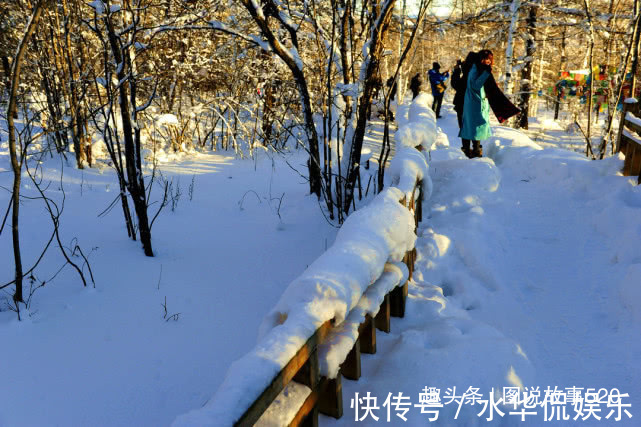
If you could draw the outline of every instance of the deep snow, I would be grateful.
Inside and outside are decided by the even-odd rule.
[[[426,202],[417,245],[419,253],[405,319],[393,319],[391,334],[378,333],[378,354],[363,356],[362,376],[358,383],[343,379],[345,416],[339,421],[322,416],[321,424],[354,425],[354,411],[349,402],[356,394],[378,396],[380,421],[362,421],[362,425],[385,423],[385,397],[402,391],[415,405],[424,387],[457,387],[457,394],[476,386],[485,398],[492,387],[514,386],[618,388],[630,396],[632,419],[617,424],[636,425],[641,404],[641,251],[641,191],[630,180],[616,174],[622,163],[617,157],[591,163],[575,153],[554,146],[578,148],[581,141],[544,117],[530,134],[538,146],[516,131],[495,127],[498,136],[485,145],[487,159],[462,159],[456,136],[456,120],[449,105],[444,105],[445,118],[438,121],[437,149],[429,153],[430,175],[434,183],[432,198]],[[218,388],[230,364],[254,347],[262,319],[277,303],[286,286],[331,245],[337,231],[326,222],[303,180],[277,157],[260,154],[257,162],[234,159],[224,154],[196,154],[175,158],[161,166],[166,177],[179,179],[183,194],[174,213],[169,208],[159,216],[152,232],[156,258],[145,258],[138,243],[127,240],[119,205],[107,217],[96,218],[115,196],[117,186],[111,170],[65,168],[64,185],[67,199],[61,231],[66,244],[75,236],[90,258],[97,289],[83,289],[69,268],[37,293],[22,323],[9,311],[0,311],[0,340],[3,344],[0,390],[0,426],[81,425],[168,425],[179,415],[202,406]],[[51,228],[39,201],[24,201],[21,221],[25,265],[36,257]],[[478,406],[464,405],[456,421],[454,404],[440,409],[440,425],[484,425]],[[0,237],[0,256],[7,260],[0,271],[7,281],[12,275],[10,233],[5,230]],[[404,422],[391,411],[392,425],[424,425],[428,416],[412,405]],[[53,249],[36,275],[39,280],[49,279],[62,263]],[[11,187],[6,145],[0,144],[0,185]],[[57,183],[58,161],[46,161],[48,177]],[[506,414],[497,423],[516,426],[520,417]],[[289,162],[304,171],[305,155],[294,155]],[[162,319],[165,296],[169,315],[180,312],[177,321]],[[614,421],[589,419],[583,425],[612,425]],[[543,412],[529,418],[530,425],[543,425]],[[6,206],[10,193],[1,191],[0,206]],[[195,175],[193,199],[189,201],[188,186]],[[601,417],[610,412],[603,404]]]
[[[95,247],[89,259],[96,279],[96,288],[85,289],[68,267],[53,281],[35,293],[31,308],[20,323],[3,301],[0,316],[0,340],[3,344],[0,389],[0,426],[86,425],[115,426],[129,425],[154,426],[170,424],[176,416],[204,404],[219,385],[229,365],[253,347],[263,315],[274,306],[288,283],[332,244],[336,231],[323,217],[315,198],[308,195],[308,185],[278,156],[261,154],[257,162],[235,159],[225,154],[190,154],[160,165],[165,177],[179,183],[183,193],[174,212],[168,207],[160,214],[152,230],[155,258],[145,258],[139,243],[128,240],[119,204],[106,217],[96,217],[115,198],[117,185],[111,170],[65,168],[64,184],[66,203],[62,221],[62,240],[67,245],[74,236],[87,254]],[[51,228],[40,201],[25,201],[20,212],[24,265],[33,262]],[[13,273],[10,228],[0,235],[1,277],[9,281]],[[63,264],[53,248],[36,274],[39,279],[46,280]],[[0,150],[1,185],[10,188],[9,165],[6,144]],[[287,158],[292,166],[303,169],[306,157],[301,152]],[[47,161],[48,172],[56,185],[59,161]],[[178,321],[163,319],[165,298],[169,316],[179,312]],[[0,205],[7,206],[9,194],[1,191]],[[189,201],[189,186],[194,177],[193,199]],[[60,192],[51,192],[60,200]]]

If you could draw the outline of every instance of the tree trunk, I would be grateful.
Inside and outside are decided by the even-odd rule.
[[[322,181],[320,164],[319,143],[318,136],[313,118],[313,112],[311,104],[311,98],[308,87],[306,78],[301,67],[303,64],[296,61],[291,51],[277,39],[262,11],[257,11],[257,4],[252,0],[240,0],[248,11],[260,29],[262,34],[267,40],[273,52],[287,65],[297,85],[302,106],[305,127],[305,131],[309,146],[309,157],[308,162],[310,193],[315,194],[320,198]],[[290,26],[282,19],[281,24],[285,27],[291,38],[291,42],[294,48],[298,49],[297,29]]]
[[[34,48],[38,53],[38,66],[42,79],[42,86],[46,97],[47,111],[49,116],[47,133],[53,129],[53,138],[57,153],[63,152],[67,146],[67,138],[66,133],[60,125],[63,121],[64,115],[61,106],[61,95],[59,89],[55,83],[54,68],[49,55],[49,50],[34,39]]]
[[[590,80],[590,86],[588,102],[588,117],[586,141],[586,156],[592,156],[591,135],[592,110],[594,87],[594,78],[595,78],[593,66],[595,40],[594,39],[594,29],[591,16],[589,0],[584,0],[584,4],[585,10],[588,20],[590,31],[588,56],[589,54]]]
[[[512,64],[513,60],[514,42],[514,37],[518,23],[518,19],[519,9],[521,4],[521,0],[512,0],[510,7],[510,11],[511,19],[508,34],[507,44],[505,54],[506,61],[504,75],[505,73],[504,90],[505,94],[509,97],[511,93]]]
[[[400,18],[400,25],[399,32],[400,30],[398,52],[399,58],[402,56],[404,39],[406,24],[405,26],[407,0],[402,0],[401,14],[399,18]],[[403,77],[403,66],[401,63],[398,71],[397,86],[397,90],[396,99],[397,105],[402,105],[404,101],[406,83]]]
[[[1,60],[6,81],[6,90],[8,91],[10,87],[11,73],[11,66],[9,62],[9,58],[7,56],[3,56],[2,55]]]
[[[127,89],[136,91],[130,79],[134,76],[127,76],[128,72],[126,65],[132,66],[127,51],[121,49],[110,17],[105,17],[105,23],[107,28],[109,41],[116,63],[121,65],[117,68],[118,81],[122,82],[119,86],[119,103],[125,147],[125,153],[128,190],[131,195],[137,217],[141,241],[145,255],[152,257],[151,233],[147,213],[147,205],[144,181],[142,174],[141,153],[139,129],[134,130],[130,108]],[[135,100],[135,91],[132,95]],[[135,103],[133,107],[135,113]]]
[[[388,0],[380,10],[379,14],[376,15],[378,25],[373,28],[370,42],[369,55],[368,60],[365,66],[364,75],[362,79],[363,85],[363,91],[359,98],[357,118],[357,122],[349,155],[347,175],[347,179],[343,204],[343,210],[346,215],[349,211],[354,197],[354,191],[357,181],[359,173],[360,157],[364,139],[368,116],[367,111],[371,102],[375,84],[375,77],[384,49],[384,45],[383,40],[388,29],[394,8],[395,0]]]
[[[341,28],[339,37],[341,65],[342,70],[343,82],[346,85],[351,83],[350,72],[350,61],[349,50],[353,43],[347,43],[348,36],[353,28],[354,22],[352,16],[351,0],[345,0],[343,6],[344,12],[341,21]],[[343,99],[346,105],[345,109],[347,118],[351,118],[353,113],[352,108],[352,98],[344,94]]]
[[[561,43],[561,58],[558,75],[560,76],[567,62],[566,51],[566,28],[564,25],[563,29]],[[555,106],[554,120],[557,120],[559,116],[559,112],[561,99],[562,95],[561,91],[561,87],[557,87],[557,100]]]
[[[79,78],[80,74],[76,69],[72,55],[70,19],[70,14],[67,6],[67,2],[63,0],[64,26],[64,46],[65,58],[67,65],[67,76],[69,88],[69,97],[71,122],[70,126],[77,168],[84,169],[85,154],[84,145],[84,128],[79,96]]]
[[[630,97],[634,98],[636,90],[637,82],[637,75],[639,60],[639,46],[641,39],[641,25],[637,25],[636,30],[632,38],[633,48],[631,72],[631,76]],[[635,16],[637,16],[640,12],[639,7],[638,0],[635,0],[634,8]],[[625,73],[624,78],[625,80]]]
[[[536,48],[540,52],[539,61],[538,75],[534,86],[534,90],[538,93],[535,99],[536,101],[534,105],[533,109],[531,109],[533,116],[538,116],[538,110],[539,106],[542,96],[538,95],[543,93],[543,84],[544,86],[543,78],[545,67],[544,63],[545,51],[548,35],[549,27],[545,26],[544,29],[542,44],[541,49]]]
[[[272,130],[273,122],[274,118],[273,117],[274,100],[275,100],[273,92],[273,84],[270,82],[266,82],[264,89],[263,111],[262,118],[263,145],[267,146],[270,142]]]
[[[538,5],[531,5],[529,8],[529,14],[527,20],[528,38],[526,44],[526,63],[521,73],[520,102],[519,107],[521,110],[517,118],[517,128],[529,129],[528,128],[529,105],[532,89],[532,73],[536,48],[535,40],[536,38],[536,26]]]
[[[12,196],[12,238],[15,268],[15,290],[13,298],[17,311],[19,302],[24,302],[23,295],[23,274],[21,258],[19,232],[19,217],[20,195],[21,171],[24,157],[27,154],[20,150],[20,161],[18,158],[18,149],[16,143],[14,120],[14,116],[17,112],[17,93],[22,62],[28,41],[34,31],[42,11],[43,0],[39,0],[34,7],[31,16],[24,34],[18,46],[12,65],[8,105],[6,114],[7,118],[10,157],[14,178]]]

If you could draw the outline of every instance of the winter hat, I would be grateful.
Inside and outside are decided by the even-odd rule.
[[[433,62],[433,69],[437,70],[440,69],[440,64],[437,62]]]

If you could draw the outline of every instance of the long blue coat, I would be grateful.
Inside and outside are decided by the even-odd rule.
[[[490,106],[485,94],[484,84],[490,75],[489,71],[484,71],[480,72],[476,65],[473,65],[468,75],[467,86],[465,94],[463,110],[463,125],[459,133],[459,137],[463,139],[474,140],[480,141],[489,138],[492,134],[489,121],[489,116]]]

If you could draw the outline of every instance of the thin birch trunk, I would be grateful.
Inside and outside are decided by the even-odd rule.
[[[594,36],[594,29],[592,21],[592,16],[590,10],[590,5],[589,0],[584,0],[584,5],[589,25],[590,32],[589,35],[589,48],[588,53],[589,57],[590,79],[590,88],[588,102],[588,118],[586,140],[586,156],[593,156],[591,141],[591,133],[592,111],[594,88],[594,78],[595,78],[593,66],[594,54],[594,47],[595,43]]]
[[[538,74],[536,83],[535,88],[538,92],[542,91],[543,87],[543,76],[545,67],[544,65],[545,61],[544,60],[546,44],[547,44],[548,27],[545,26],[541,50],[540,48],[539,67]],[[537,95],[532,114],[536,117],[538,114],[538,106],[541,98]]]
[[[398,74],[397,95],[396,100],[398,105],[402,105],[404,101],[405,91],[406,86],[405,81],[403,75],[403,64],[401,64],[399,68]],[[404,37],[405,33],[406,1],[408,0],[402,0],[402,7],[400,19],[400,31],[398,51],[399,51],[399,59],[403,52]]]
[[[634,98],[635,97],[637,82],[637,75],[639,60],[639,46],[641,39],[641,25],[637,25],[636,30],[632,39],[633,48],[632,61],[631,72],[631,76],[630,97]],[[634,10],[635,16],[639,14],[639,0],[635,0],[634,5]],[[625,73],[624,76],[625,79]]]
[[[567,62],[566,49],[566,36],[567,32],[566,27],[563,27],[562,37],[561,42],[561,58],[558,75],[560,76],[562,71],[563,71]],[[557,120],[559,116],[560,105],[562,96],[561,88],[557,87],[558,92],[557,94],[555,108],[554,119]]]
[[[505,55],[506,61],[504,74],[505,76],[504,87],[504,91],[508,97],[512,93],[511,89],[512,81],[512,67],[514,48],[514,38],[518,22],[518,17],[521,0],[512,0],[510,7],[510,11],[511,19],[508,31],[508,37]]]
[[[14,115],[17,111],[17,94],[22,63],[28,42],[35,29],[42,11],[44,0],[39,0],[34,7],[31,16],[24,34],[17,48],[12,64],[8,104],[6,112],[8,128],[9,147],[11,164],[14,177],[12,196],[12,238],[15,268],[15,291],[13,296],[13,300],[16,305],[16,309],[19,313],[18,302],[24,302],[23,295],[23,273],[20,248],[19,229],[20,187],[23,161],[26,154],[21,149],[19,154],[16,142],[14,119]]]

